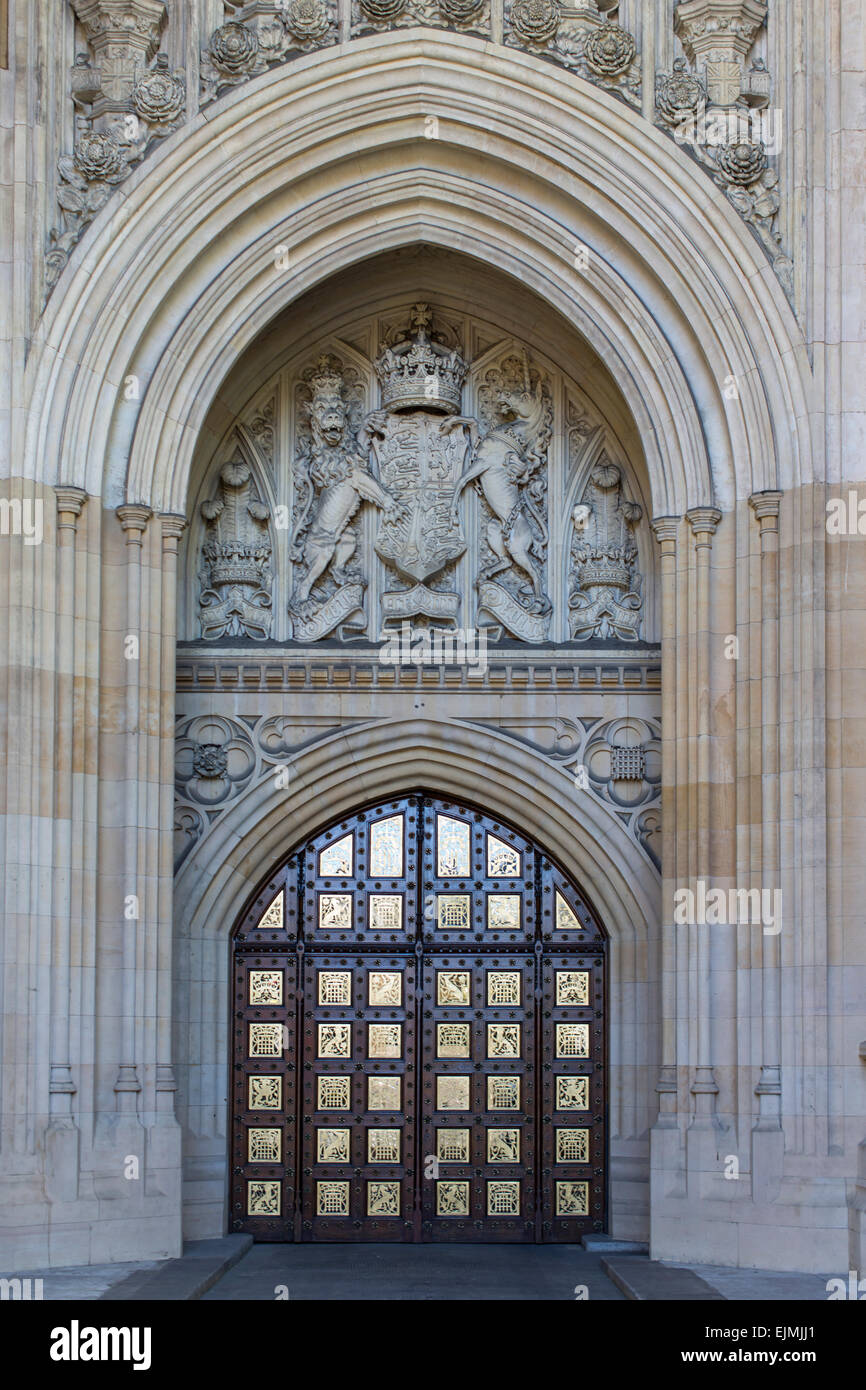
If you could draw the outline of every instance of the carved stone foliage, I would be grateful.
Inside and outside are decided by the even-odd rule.
[[[756,57],[747,71],[748,56],[766,23],[767,7],[763,0],[686,0],[675,9],[675,29],[687,57],[675,59],[672,72],[656,74],[656,107],[658,122],[706,168],[736,210],[752,228],[769,255],[779,279],[789,294],[793,292],[793,265],[782,246],[778,223],[780,203],[778,175],[770,159],[780,151],[782,112],[770,109],[771,77],[762,58]]]
[[[633,533],[642,515],[642,506],[624,497],[621,470],[604,456],[602,461],[593,471],[580,503],[574,508],[570,574],[569,611],[570,636],[575,640],[585,641],[595,637],[635,641],[641,636],[641,576],[637,570],[638,552]]]
[[[270,634],[272,573],[268,506],[254,494],[251,467],[240,458],[224,465],[220,473],[218,496],[201,504],[201,510],[207,529],[201,553],[199,616],[202,637],[207,640],[237,637],[267,638]]]
[[[390,516],[399,512],[397,500],[379,484],[369,469],[368,458],[372,433],[383,424],[378,412],[362,423],[363,384],[355,368],[346,367],[336,355],[322,355],[315,367],[306,371],[298,392],[301,418],[294,467],[295,505],[290,556],[296,566],[294,588],[288,604],[295,638],[314,641],[336,629],[365,627],[364,598],[366,583],[359,552],[359,535],[355,517],[365,500]]]
[[[511,0],[506,9],[506,43],[525,48],[553,59],[576,72],[585,79],[616,93],[634,105],[640,105],[640,70],[636,42],[632,34],[617,23],[605,21],[595,0],[579,0],[565,8],[559,0]]]
[[[248,785],[256,768],[257,759],[249,729],[236,720],[224,716],[200,715],[180,723],[176,737],[175,784],[177,793],[183,800],[205,808],[215,807],[235,798]],[[186,832],[191,833],[193,826],[187,825]]]
[[[232,18],[213,32],[208,45],[201,55],[200,75],[203,100],[212,100],[224,89],[245,81],[298,54],[338,42],[337,8],[333,0],[281,0],[271,3],[253,2],[232,7]]]
[[[490,0],[352,0],[352,34],[360,35],[389,27],[397,28],[421,24],[487,36],[490,30]]]
[[[520,640],[543,641],[549,626],[551,603],[544,584],[548,537],[546,508],[548,448],[551,436],[552,406],[549,388],[524,351],[521,356],[511,355],[485,372],[478,388],[480,422],[468,419],[459,421],[467,427],[470,440],[466,469],[458,482],[458,496],[471,481],[479,494],[482,531],[480,568],[476,581],[480,614]]]
[[[73,150],[58,159],[58,224],[50,231],[46,255],[46,289],[52,289],[80,235],[109,197],[113,189],[146,154],[155,141],[169,135],[185,117],[186,89],[184,73],[169,71],[167,57],[157,52],[166,20],[166,8],[161,0],[76,0],[73,6],[88,48],[78,53],[70,73],[70,93],[75,111],[75,140]]]

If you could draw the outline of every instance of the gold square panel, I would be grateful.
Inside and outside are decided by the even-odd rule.
[[[520,1076],[488,1076],[487,1081],[487,1110],[518,1110],[520,1106]]]
[[[453,819],[439,814],[437,818],[437,876],[451,878],[469,878],[471,871],[470,844],[470,825],[466,822]]]
[[[283,1049],[283,1039],[284,1025],[277,1023],[250,1023],[249,1028],[249,1057],[282,1057]]]
[[[367,1216],[399,1217],[400,1213],[400,1183],[396,1181],[368,1181],[367,1186]]]
[[[487,977],[487,1000],[488,1006],[500,1006],[519,1005],[521,1001],[521,992],[520,985],[521,979],[519,971],[489,971]]]
[[[278,1217],[281,1213],[281,1182],[274,1180],[247,1180],[247,1215],[256,1216]]]
[[[447,1128],[441,1127],[436,1130],[436,1159],[441,1162],[449,1162],[470,1163],[470,1133],[468,1128]]]
[[[340,1076],[322,1075],[317,1078],[317,1109],[321,1111],[350,1109],[351,1083],[351,1078],[347,1076]]]
[[[436,1182],[436,1216],[469,1216],[469,1189],[470,1185],[468,1181],[451,1180]]]
[[[368,1111],[399,1111],[401,1107],[401,1077],[368,1077]]]
[[[521,896],[517,894],[489,894],[487,898],[487,925],[489,929],[498,930],[516,930],[520,929],[521,911]]]
[[[346,1058],[351,1056],[351,1024],[339,1022],[331,1022],[318,1024],[318,1056],[322,1058],[335,1057]]]
[[[249,975],[249,1004],[254,1005],[281,1005],[283,1001],[283,970],[250,970]]]
[[[556,970],[556,1005],[561,1006],[584,1006],[589,1004],[589,972],[577,970]]]
[[[561,1058],[570,1057],[585,1058],[589,1056],[589,1025],[581,1023],[556,1023],[556,1057]]]
[[[520,1129],[516,1128],[488,1128],[486,1132],[487,1140],[487,1162],[491,1164],[516,1163],[520,1161]]]
[[[400,1006],[402,1001],[402,971],[370,971],[368,980],[369,1002],[370,1006]]]
[[[247,1131],[248,1137],[248,1163],[258,1162],[279,1163],[282,1158],[282,1130],[277,1127],[263,1127],[261,1128],[251,1128]]]
[[[487,1027],[487,1058],[508,1058],[519,1057],[521,1040],[521,1025],[508,1023],[489,1023]]]
[[[349,1216],[349,1195],[350,1185],[348,1181],[318,1181],[316,1185],[317,1193],[317,1215]]]
[[[520,852],[493,835],[488,833],[487,838],[487,876],[491,878],[515,878],[521,875],[521,859]]]
[[[444,1057],[468,1058],[470,1054],[470,1025],[465,1023],[437,1023],[437,1056]]]
[[[351,876],[353,871],[353,836],[350,832],[322,850],[319,855],[319,877],[330,877],[347,878]]]
[[[557,1076],[556,1081],[556,1110],[589,1110],[589,1078],[584,1076]]]
[[[556,1216],[563,1217],[585,1216],[589,1214],[589,1182],[579,1182],[557,1181],[555,1185],[556,1193]]]
[[[556,1128],[556,1163],[589,1163],[589,1130],[584,1128]]]
[[[352,906],[353,900],[351,894],[331,894],[321,893],[319,897],[319,913],[318,924],[320,929],[350,931],[353,925],[352,918]]]
[[[280,1110],[282,1106],[282,1076],[248,1076],[248,1109],[252,1111],[257,1110]]]
[[[396,1128],[371,1129],[367,1130],[368,1163],[399,1163],[401,1152],[401,1130]]]
[[[471,925],[471,900],[469,895],[457,894],[437,894],[437,925],[440,930],[468,930]]]
[[[465,1111],[470,1110],[470,1078],[466,1076],[436,1076],[436,1109],[442,1111],[448,1110]]]
[[[374,930],[398,931],[402,929],[403,921],[403,899],[401,894],[371,894],[369,898],[369,927]]]
[[[383,820],[371,823],[369,827],[370,850],[369,859],[369,877],[374,878],[398,878],[403,876],[403,815],[397,815]]]
[[[492,1216],[516,1216],[520,1214],[520,1182],[512,1180],[505,1181],[496,1180],[487,1182],[487,1215]]]
[[[402,1025],[390,1023],[370,1023],[368,1027],[368,1056],[372,1058],[397,1058],[401,1056],[402,1050]]]
[[[317,1163],[347,1163],[351,1162],[350,1147],[350,1129],[342,1128],[318,1128],[316,1132],[317,1144]]]
[[[320,970],[318,974],[318,1004],[323,1005],[348,1006],[352,1004],[352,976],[350,971],[338,970],[334,971]]]
[[[437,974],[437,1004],[441,1006],[458,1005],[467,1005],[471,1002],[470,989],[470,971],[445,971],[439,970]]]

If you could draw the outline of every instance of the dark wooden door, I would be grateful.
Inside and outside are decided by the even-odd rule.
[[[605,1226],[604,935],[585,898],[541,850],[514,829],[474,808],[420,792],[368,807],[311,838],[262,888],[234,934],[233,1226],[262,1240],[569,1241]]]

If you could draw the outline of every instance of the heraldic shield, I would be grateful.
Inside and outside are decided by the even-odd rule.
[[[463,466],[466,442],[462,428],[443,432],[443,419],[421,410],[387,416],[375,448],[381,484],[402,505],[399,516],[381,520],[375,547],[381,558],[396,568],[403,576],[421,585],[466,551],[466,543],[454,505],[454,491]]]

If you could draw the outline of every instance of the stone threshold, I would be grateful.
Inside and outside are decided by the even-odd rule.
[[[192,1241],[185,1243],[182,1257],[167,1261],[158,1268],[133,1273],[113,1286],[102,1295],[100,1301],[184,1301],[200,1299],[222,1276],[244,1256],[254,1243],[250,1235],[229,1235],[218,1239]]]

